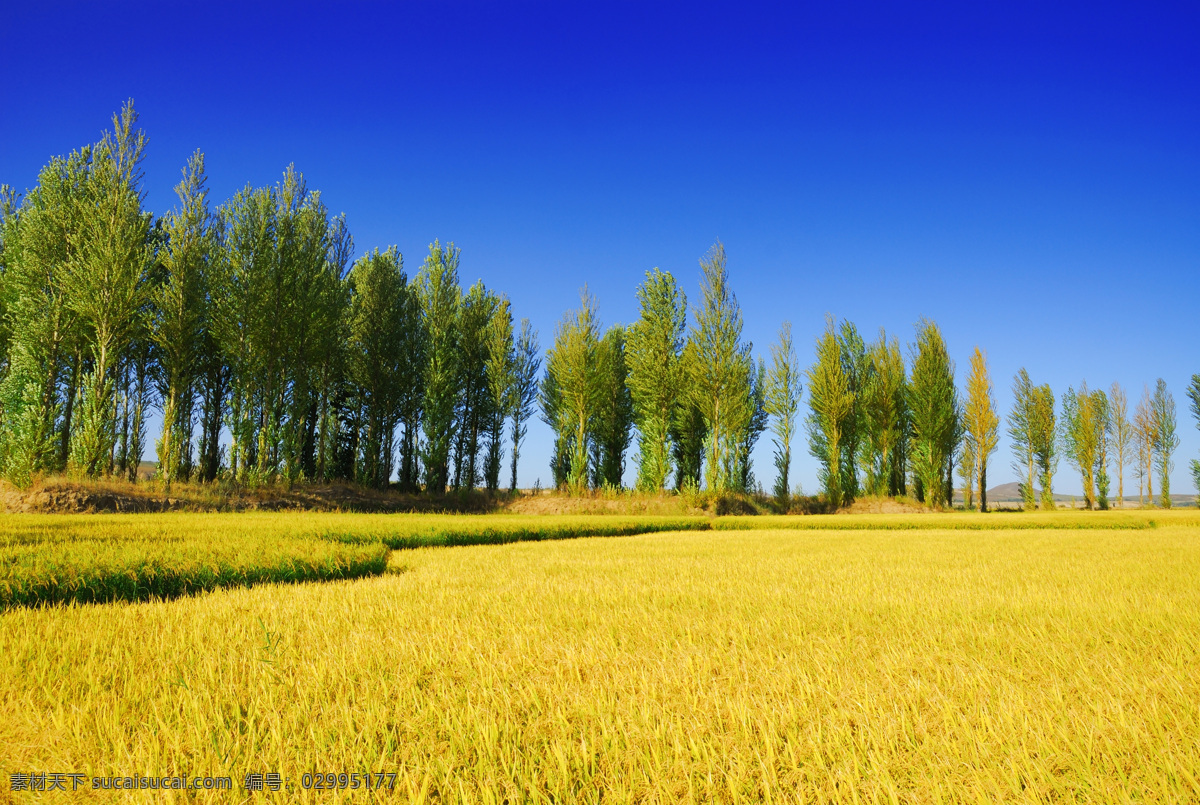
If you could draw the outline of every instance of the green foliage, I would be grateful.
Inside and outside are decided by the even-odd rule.
[[[515,374],[517,357],[513,334],[513,322],[509,299],[501,297],[486,328],[485,337],[486,352],[485,371],[488,394],[488,450],[485,465],[485,484],[488,491],[494,493],[499,487],[503,455],[503,428],[505,420],[512,412],[515,397],[514,390],[517,379]]]
[[[861,455],[865,446],[868,416],[866,406],[868,401],[867,390],[873,383],[871,372],[873,365],[867,353],[864,341],[853,323],[843,320],[838,330],[838,343],[844,371],[853,401],[850,413],[845,422],[842,438],[840,481],[845,505],[851,503],[861,494],[858,470]]]
[[[596,488],[621,489],[626,453],[632,435],[634,412],[630,390],[627,384],[628,370],[626,355],[625,329],[618,324],[609,328],[597,346],[596,359],[596,393],[591,425],[593,484]]]
[[[514,353],[512,397],[510,404],[512,421],[512,455],[510,491],[517,490],[517,473],[520,445],[527,431],[527,423],[534,410],[537,398],[538,386],[537,376],[541,365],[540,350],[537,332],[533,330],[528,319],[522,319],[519,333],[517,337]]]
[[[770,426],[774,436],[774,460],[777,473],[774,488],[775,499],[784,507],[788,506],[790,494],[789,476],[791,463],[791,447],[802,388],[798,361],[793,342],[790,322],[785,322],[780,329],[778,342],[771,347],[771,364],[764,383],[764,410],[771,418]]]
[[[566,462],[569,469],[566,484],[574,491],[581,491],[589,486],[589,447],[594,421],[591,413],[598,407],[601,389],[598,367],[599,331],[594,299],[584,287],[579,310],[564,315],[556,330],[554,347],[547,355],[547,372],[553,379],[550,391],[557,396],[557,401],[548,400],[553,408],[552,427],[556,427],[557,442],[568,452]],[[558,460],[563,461],[562,450],[557,450]]]
[[[675,487],[680,492],[694,493],[699,492],[703,462],[704,448],[707,436],[707,426],[703,415],[693,396],[683,391],[681,395],[671,430],[672,455],[676,470]],[[694,338],[689,338],[680,357],[682,377],[686,379],[694,376],[694,366],[698,359]]]
[[[1071,388],[1062,396],[1062,435],[1063,451],[1070,462],[1080,472],[1084,496],[1085,508],[1108,508],[1107,448],[1110,417],[1108,400],[1103,390],[1089,391],[1085,381],[1078,392]],[[1099,501],[1095,495],[1099,486]]]
[[[401,256],[394,246],[382,253],[377,250],[357,260],[347,279],[350,291],[348,361],[348,372],[356,391],[354,403],[357,415],[364,426],[358,446],[355,476],[362,484],[377,487],[386,486],[391,474],[394,430],[399,417],[401,394],[412,378],[405,373],[404,342],[397,335],[407,323],[405,313],[412,290],[408,287]]]
[[[934,508],[951,504],[950,492],[953,486],[949,482],[954,462],[954,456],[961,433],[959,402],[954,382],[954,364],[949,357],[939,329],[933,321],[923,320],[917,324],[917,340],[914,350],[912,377],[909,386],[908,406],[911,413],[912,439],[912,465],[928,504]]]
[[[1152,445],[1154,466],[1158,471],[1160,480],[1161,504],[1163,508],[1171,508],[1170,489],[1170,473],[1174,470],[1173,454],[1180,441],[1177,431],[1176,408],[1173,396],[1168,389],[1164,380],[1160,377],[1156,383],[1150,406],[1150,414],[1154,435]]]
[[[479,451],[490,426],[492,404],[487,373],[489,360],[487,330],[502,300],[478,280],[463,296],[459,310],[458,323],[458,371],[455,416],[458,422],[454,447],[454,465],[453,486],[454,490],[473,489],[483,477]],[[502,409],[497,415],[503,417]]]
[[[160,251],[161,278],[151,293],[153,318],[149,333],[158,351],[159,389],[163,412],[162,433],[156,444],[158,475],[168,487],[186,473],[193,427],[194,400],[197,384],[196,371],[202,344],[209,265],[212,257],[211,215],[208,207],[204,155],[197,150],[189,159],[183,179],[176,188],[181,207],[166,218],[164,247]]]
[[[1200,429],[1200,374],[1194,374],[1191,379],[1191,383],[1187,390],[1187,394],[1190,400],[1190,408],[1197,421],[1197,428]],[[1198,493],[1198,501],[1200,501],[1200,460],[1192,459],[1191,466],[1194,482],[1196,488]]]
[[[451,244],[444,248],[435,240],[417,279],[417,284],[428,351],[424,375],[425,401],[422,424],[425,436],[425,449],[422,457],[425,468],[425,490],[434,494],[443,494],[449,480],[449,462],[450,448],[456,432],[455,406],[458,395],[459,360],[458,351],[458,320],[462,296],[458,280],[459,251]]]
[[[845,432],[853,415],[854,400],[842,357],[841,349],[832,318],[827,317],[825,333],[817,340],[816,363],[807,371],[810,413],[806,420],[811,454],[819,461],[818,477],[830,506],[835,510],[843,504],[842,471]]]
[[[878,340],[867,349],[868,368],[865,373],[866,379],[862,392],[861,417],[859,424],[863,432],[862,462],[865,466],[866,488],[870,494],[878,496],[905,494],[905,484],[908,423],[906,367],[898,339],[887,340],[885,332],[881,329]]]
[[[140,164],[144,156],[145,134],[134,128],[138,117],[130,101],[113,119],[114,131],[95,146],[84,199],[84,209],[75,238],[77,253],[67,264],[63,280],[66,304],[86,327],[88,354],[93,366],[82,388],[83,407],[78,425],[79,437],[71,449],[72,464],[85,475],[94,476],[109,472],[116,438],[113,416],[116,366],[140,324],[139,315],[149,290],[148,274],[153,254],[149,241],[150,215],[142,209]]]
[[[724,246],[718,241],[702,261],[701,305],[693,310],[695,320],[690,339],[695,346],[693,359],[689,363],[689,384],[693,402],[703,418],[706,427],[704,476],[707,490],[714,493],[735,490],[740,486],[742,474],[739,462],[755,412],[753,365],[750,343],[742,341],[742,318],[739,305],[729,286]]]
[[[971,487],[973,481],[978,481],[981,511],[987,511],[987,467],[990,456],[997,449],[999,419],[995,409],[991,383],[983,351],[976,347],[972,355],[966,403],[963,414],[964,445],[962,462],[965,468],[969,461],[975,473],[974,478],[967,479],[967,488]]]
[[[682,358],[686,320],[686,297],[671,274],[656,269],[648,274],[637,292],[640,308],[640,318],[629,328],[625,350],[628,364],[628,383],[635,421],[640,435],[637,486],[643,490],[662,490],[672,470],[672,429],[679,415],[684,383],[684,366]]]

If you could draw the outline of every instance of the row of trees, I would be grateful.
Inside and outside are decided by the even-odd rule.
[[[725,251],[719,242],[701,262],[701,295],[688,326],[686,297],[672,274],[653,269],[638,290],[640,316],[628,329],[617,324],[602,333],[592,297],[585,290],[580,309],[568,313],[559,325],[540,391],[543,418],[556,434],[552,471],[557,487],[620,486],[626,450],[636,432],[637,487],[650,491],[664,489],[672,480],[678,489],[705,487],[713,491],[751,491],[755,485],[749,457],[755,442],[768,426],[774,435],[777,498],[787,503],[793,439],[804,379],[808,386],[807,436],[827,504],[837,508],[863,496],[911,496],[936,508],[953,504],[957,469],[966,506],[987,509],[988,463],[998,447],[1001,422],[984,352],[974,348],[964,392],[955,385],[955,365],[935,322],[920,320],[907,362],[898,339],[882,332],[868,344],[852,322],[829,319],[816,344],[815,363],[801,372],[787,322],[771,350],[771,366],[752,361],[750,344],[743,340],[740,309],[729,287]],[[1110,470],[1115,470],[1118,496],[1123,499],[1125,469],[1130,466],[1139,482],[1139,497],[1154,499],[1153,480],[1158,476],[1163,506],[1170,506],[1169,476],[1178,442],[1174,399],[1161,378],[1129,414],[1124,390],[1115,382],[1109,391],[1070,388],[1057,403],[1050,385],[1034,385],[1024,368],[1015,376],[1007,429],[1025,507],[1043,506],[1054,507],[1053,478],[1061,455],[1080,472],[1086,507],[1109,507]],[[1200,378],[1197,374],[1188,392],[1200,426]],[[1200,460],[1191,465],[1200,489]]]
[[[275,187],[243,189],[214,211],[209,205],[203,154],[192,155],[178,189],[179,207],[160,219],[144,209],[141,166],[146,140],[130,102],[101,141],[49,162],[23,199],[6,188],[0,198],[0,418],[0,471],[20,484],[39,474],[67,471],[87,476],[118,474],[134,478],[146,445],[146,417],[152,405],[162,409],[163,425],[155,446],[162,480],[294,481],[344,478],[379,487],[396,477],[402,489],[499,488],[507,442],[511,447],[510,485],[515,487],[518,452],[534,407],[540,363],[537,335],[525,319],[515,328],[509,300],[478,283],[464,290],[459,281],[460,250],[435,242],[415,278],[409,279],[397,250],[373,251],[349,266],[353,245],[343,216],[334,216],[292,167]]]
[[[158,219],[144,208],[141,167],[146,141],[130,102],[99,142],[50,161],[23,199],[4,188],[0,205],[0,472],[21,484],[44,472],[135,475],[146,446],[147,413],[158,407],[164,420],[155,444],[161,479],[251,482],[344,479],[407,490],[499,489],[507,449],[514,488],[519,451],[535,407],[555,433],[551,470],[555,486],[573,489],[622,485],[627,452],[634,448],[639,489],[756,490],[750,455],[768,427],[774,439],[775,495],[786,504],[803,386],[808,386],[808,412],[803,422],[825,497],[835,508],[863,495],[909,495],[936,507],[953,503],[957,468],[968,505],[986,508],[987,473],[1001,426],[984,353],[974,349],[964,392],[956,388],[954,363],[935,322],[920,321],[906,357],[898,339],[882,332],[869,344],[851,322],[828,319],[810,368],[801,370],[789,325],[785,323],[766,363],[753,357],[720,242],[701,261],[700,295],[693,307],[672,274],[653,269],[638,290],[638,320],[604,329],[590,294],[560,322],[542,374],[538,338],[526,319],[516,327],[508,299],[479,283],[462,288],[459,249],[435,241],[413,279],[395,248],[371,251],[350,265],[352,242],[344,217],[334,216],[292,167],[275,187],[246,187],[214,210],[209,203],[203,154],[194,153],[183,173],[177,209]],[[1069,389],[1058,407],[1049,385],[1035,386],[1023,369],[1015,378],[1008,430],[1025,505],[1035,506],[1035,483],[1048,507],[1060,455],[1081,473],[1087,506],[1107,506],[1112,468],[1122,497],[1126,465],[1153,498],[1153,475],[1166,502],[1177,443],[1174,401],[1161,379],[1129,415],[1123,390]],[[1187,392],[1200,422],[1200,374]],[[1191,463],[1200,487],[1200,462]]]

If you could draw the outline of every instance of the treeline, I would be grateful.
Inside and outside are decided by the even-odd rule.
[[[459,279],[460,250],[435,242],[416,276],[409,279],[397,250],[375,251],[348,265],[353,246],[344,217],[334,216],[292,167],[275,187],[246,187],[214,210],[209,203],[203,154],[193,154],[178,186],[179,207],[158,219],[145,209],[141,168],[146,141],[131,102],[125,106],[101,141],[49,162],[23,199],[5,187],[0,202],[0,373],[0,470],[20,485],[41,474],[120,475],[133,479],[147,445],[146,414],[160,408],[164,421],[155,443],[161,480],[261,482],[342,479],[383,487],[395,476],[401,489],[500,488],[507,441],[511,458],[510,486],[515,486],[519,450],[533,407],[540,364],[537,336],[525,319],[516,327],[508,299],[478,283],[464,290]]]
[[[984,351],[974,348],[964,392],[956,386],[955,367],[936,322],[920,320],[906,359],[898,338],[882,332],[869,344],[852,322],[829,320],[815,345],[815,363],[802,372],[787,322],[771,347],[769,365],[752,359],[752,345],[742,338],[742,315],[728,283],[725,251],[719,242],[701,262],[700,300],[688,316],[686,297],[673,275],[653,269],[637,291],[641,314],[629,328],[617,324],[602,332],[593,298],[585,290],[580,305],[559,323],[540,390],[542,417],[556,433],[552,467],[555,486],[576,489],[621,485],[626,450],[636,435],[637,488],[648,491],[703,488],[717,493],[760,491],[749,461],[755,443],[768,427],[774,436],[775,497],[786,508],[790,494],[789,471],[803,383],[808,385],[806,432],[826,504],[837,509],[862,496],[907,496],[936,508],[953,505],[956,488],[963,490],[965,507],[987,510],[988,466],[998,447],[1001,422]],[[1126,467],[1139,481],[1139,498],[1154,498],[1154,478],[1158,477],[1162,505],[1169,507],[1172,456],[1179,443],[1174,399],[1161,378],[1130,413],[1124,390],[1115,382],[1109,391],[1069,388],[1057,403],[1050,385],[1034,385],[1023,368],[1014,379],[1007,429],[1025,508],[1040,506],[1054,508],[1053,480],[1062,456],[1080,473],[1087,508],[1109,508],[1111,472],[1115,470],[1118,496],[1123,498]],[[1187,391],[1200,426],[1200,373]],[[1200,490],[1200,461],[1191,463]]]
[[[216,208],[210,206],[201,152],[187,162],[175,210],[159,218],[144,208],[141,167],[146,141],[130,102],[101,141],[49,162],[23,199],[4,187],[0,199],[0,472],[19,485],[46,473],[135,476],[147,443],[147,413],[160,409],[164,423],[153,444],[161,481],[263,483],[341,479],[434,494],[480,487],[496,492],[507,462],[510,488],[516,488],[520,447],[535,411],[555,432],[551,471],[556,488],[620,488],[631,451],[639,490],[762,491],[750,458],[758,439],[770,429],[774,446],[774,495],[785,509],[793,492],[789,473],[805,385],[808,393],[804,426],[826,504],[836,509],[862,496],[907,496],[935,507],[950,506],[959,487],[968,507],[986,509],[989,462],[997,449],[1001,420],[983,351],[974,349],[963,391],[956,385],[955,366],[936,323],[921,319],[908,349],[882,331],[869,344],[852,322],[827,320],[810,367],[802,370],[787,322],[765,360],[753,357],[720,242],[702,259],[698,302],[691,307],[676,277],[654,268],[638,289],[639,317],[630,326],[601,327],[595,300],[584,290],[579,308],[563,316],[543,365],[537,334],[525,319],[516,325],[508,299],[480,283],[462,288],[459,249],[435,241],[411,280],[396,249],[374,250],[351,264],[352,242],[344,217],[334,216],[292,167],[275,187],[247,187]],[[1156,475],[1164,506],[1178,441],[1174,398],[1160,379],[1130,413],[1124,390],[1069,389],[1060,398],[1019,371],[1006,424],[1025,506],[1053,506],[1053,479],[1063,456],[1081,475],[1086,506],[1107,508],[1113,471],[1121,498],[1127,466],[1152,500]],[[1200,373],[1187,391],[1200,424]],[[1200,489],[1200,461],[1191,462]]]

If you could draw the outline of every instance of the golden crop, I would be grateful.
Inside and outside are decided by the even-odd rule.
[[[9,610],[0,619],[0,781],[19,771],[231,775],[235,794],[197,794],[193,801],[333,802],[366,800],[358,793],[303,791],[304,772],[396,772],[399,801],[488,802],[1182,802],[1200,799],[1200,535],[1195,514],[1153,512],[1138,527],[1107,528],[1125,515],[1048,514],[1068,527],[1015,528],[1001,518],[990,531],[940,528],[941,518],[922,516],[919,530],[898,516],[876,516],[877,530],[719,530],[392,552],[390,573],[358,580],[231,589],[165,602]],[[191,516],[199,532],[241,522],[250,533],[388,530],[393,524],[336,515]],[[240,789],[244,774],[272,770],[291,778],[292,791],[250,795]],[[171,801],[161,795],[128,795],[128,801]],[[16,801],[78,801],[41,794]]]

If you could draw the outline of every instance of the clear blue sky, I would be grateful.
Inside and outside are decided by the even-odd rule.
[[[791,319],[805,364],[827,313],[851,319],[869,337],[881,326],[908,342],[922,314],[941,324],[962,378],[976,343],[988,352],[1000,408],[1008,411],[1010,378],[1022,366],[1059,393],[1085,379],[1094,388],[1119,380],[1134,398],[1161,376],[1176,395],[1182,440],[1172,490],[1192,490],[1188,461],[1200,454],[1200,439],[1182,392],[1200,360],[1200,7],[1190,4],[1023,3],[750,5],[561,2],[341,4],[165,3],[19,3],[8,1],[0,17],[0,181],[27,189],[46,160],[97,138],[120,103],[133,96],[151,142],[146,167],[148,203],[159,214],[174,206],[173,187],[191,150],[206,152],[213,199],[221,201],[245,183],[272,184],[293,161],[334,210],[347,213],[358,253],[396,243],[413,274],[434,237],[463,248],[463,275],[507,293],[549,346],[555,323],[588,283],[606,324],[636,317],[635,288],[650,267],[670,270],[698,297],[698,258],[720,237],[755,352],[764,356],[782,320]],[[521,484],[548,480],[549,431],[538,422],[522,455]],[[808,492],[816,488],[815,463],[801,447],[794,470]],[[1014,479],[1005,439],[989,476],[996,484]],[[765,487],[772,481],[769,437],[764,435],[754,463]],[[1055,486],[1070,494],[1081,487],[1064,461]]]

